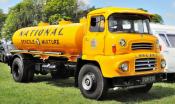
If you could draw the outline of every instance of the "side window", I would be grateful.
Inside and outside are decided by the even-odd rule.
[[[90,31],[93,32],[103,32],[105,28],[105,20],[104,16],[94,16],[96,17],[91,17]]]
[[[175,34],[167,34],[167,36],[169,40],[172,47],[175,48]]]
[[[159,34],[160,37],[163,41],[167,47],[171,47],[170,46],[167,39],[164,34]]]

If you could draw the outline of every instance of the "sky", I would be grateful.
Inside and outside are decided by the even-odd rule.
[[[149,11],[151,13],[158,14],[162,16],[164,20],[164,24],[171,25],[175,25],[175,0],[79,0],[77,1],[82,1],[86,4],[90,6],[95,6],[97,8],[110,6],[121,7],[138,8],[142,8]],[[22,0],[0,0],[0,8],[4,10],[5,13],[7,13],[9,8],[15,5],[21,1]]]

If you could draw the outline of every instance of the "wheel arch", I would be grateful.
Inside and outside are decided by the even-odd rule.
[[[33,56],[30,54],[14,54],[10,61],[8,62],[10,63],[8,63],[12,70],[12,67],[13,62],[15,58],[20,58],[21,60],[26,59],[31,59]],[[11,73],[12,71],[11,69]]]

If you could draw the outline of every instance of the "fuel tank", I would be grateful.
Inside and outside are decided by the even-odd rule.
[[[82,23],[71,23],[69,24],[51,25],[47,25],[32,27],[23,28],[15,32],[12,38],[13,43],[15,47],[19,50],[40,51],[43,52],[62,52],[66,54],[70,54],[74,55],[77,54],[81,54],[82,50],[82,41],[85,34],[85,25]]]

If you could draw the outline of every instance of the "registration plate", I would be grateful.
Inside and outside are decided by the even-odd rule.
[[[144,77],[143,76],[142,81],[143,84],[147,83],[151,83],[156,81],[156,80],[155,76],[146,76],[148,77]]]

